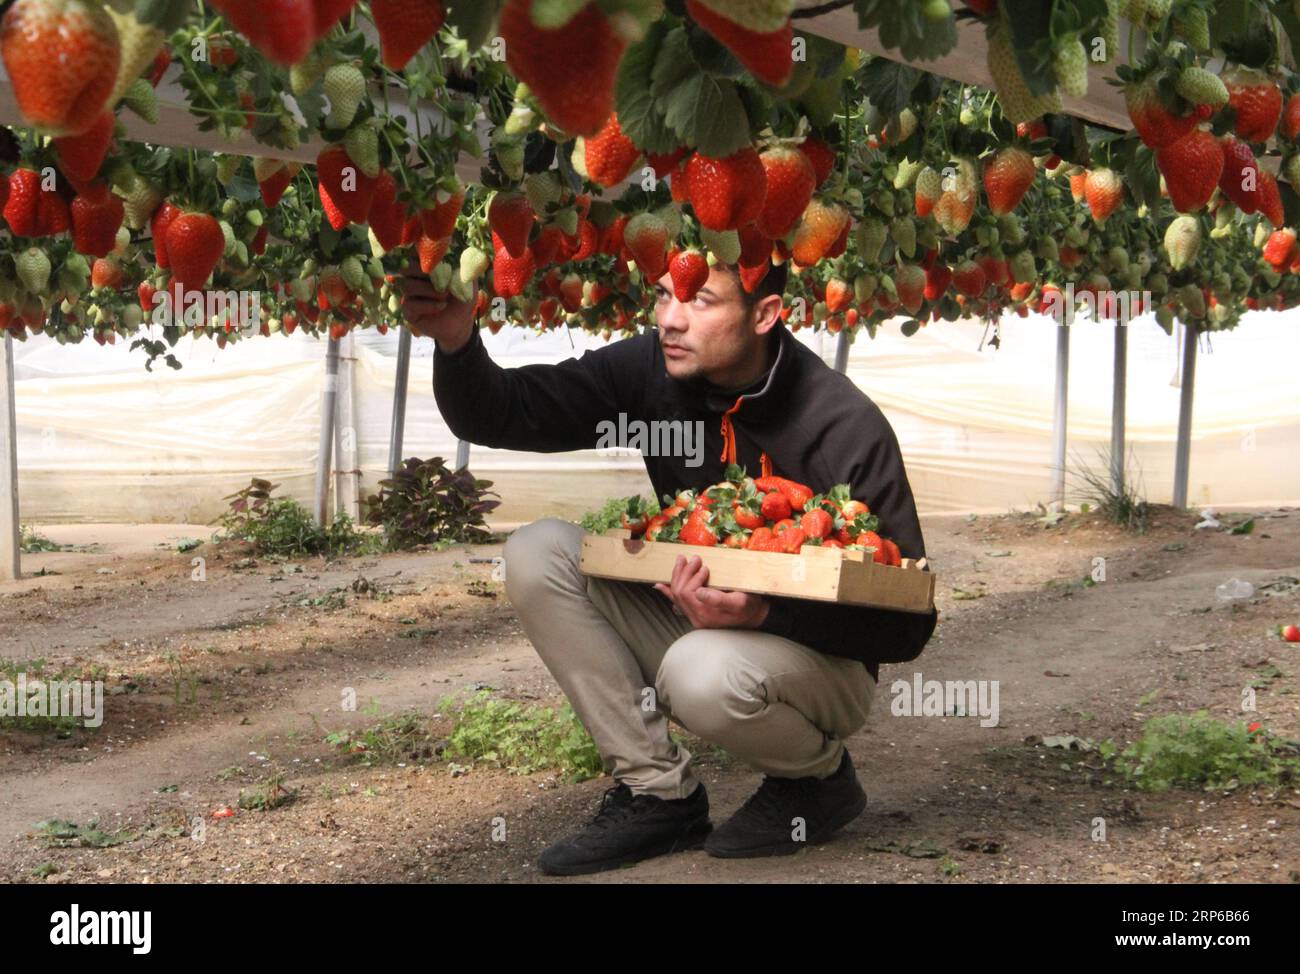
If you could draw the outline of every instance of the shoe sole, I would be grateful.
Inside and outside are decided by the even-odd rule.
[[[636,864],[644,860],[678,852],[691,851],[702,847],[713,829],[712,823],[707,820],[683,835],[643,851],[632,857],[625,856],[616,858],[556,867],[540,866],[542,872],[547,875],[558,876],[571,876],[592,874],[616,869]]]
[[[704,848],[710,857],[731,859],[754,858],[793,855],[808,847],[823,844],[833,838],[838,831],[861,815],[867,804],[865,792],[860,791],[859,795],[851,805],[846,806],[843,812],[817,833],[802,842],[792,842],[788,841],[762,846],[739,848],[722,848],[710,847],[706,841]]]

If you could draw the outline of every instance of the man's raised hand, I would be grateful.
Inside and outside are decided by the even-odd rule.
[[[477,292],[476,285],[468,301],[460,301],[454,295],[438,293],[426,274],[421,271],[418,262],[413,260],[402,270],[402,314],[409,329],[417,336],[434,338],[441,352],[453,353],[465,345],[472,335],[474,320],[474,309]]]

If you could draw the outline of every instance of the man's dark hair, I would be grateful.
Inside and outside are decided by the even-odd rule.
[[[784,262],[780,264],[771,264],[766,274],[752,292],[746,291],[741,280],[739,269],[736,265],[721,265],[736,277],[742,300],[748,310],[752,310],[762,299],[771,295],[783,294],[788,281],[789,264]]]

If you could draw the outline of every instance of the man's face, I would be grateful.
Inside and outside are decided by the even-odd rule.
[[[762,338],[754,329],[758,308],[751,310],[745,304],[739,281],[731,272],[714,266],[705,284],[691,302],[681,303],[674,296],[671,277],[666,273],[656,284],[655,315],[667,372],[673,379],[686,380],[702,377],[713,381],[731,374],[754,358],[755,352],[760,349]]]

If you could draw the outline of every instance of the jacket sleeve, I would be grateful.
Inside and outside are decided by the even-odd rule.
[[[639,358],[649,354],[645,336],[623,339],[556,364],[532,364],[506,370],[492,361],[476,325],[468,343],[451,355],[435,349],[432,385],[439,411],[456,437],[487,447],[545,453],[596,447],[600,438],[598,423],[626,411],[631,419],[639,413],[646,365]]]
[[[915,659],[934,631],[938,613],[918,614],[876,608],[772,597],[767,618],[761,628],[829,654],[858,659],[869,664]],[[877,406],[868,400],[865,413],[855,413],[852,422],[838,424],[837,440],[823,455],[844,458],[830,470],[831,483],[850,483],[852,497],[864,500],[880,521],[879,533],[896,541],[903,557],[917,559],[925,556],[924,540],[896,435]]]

